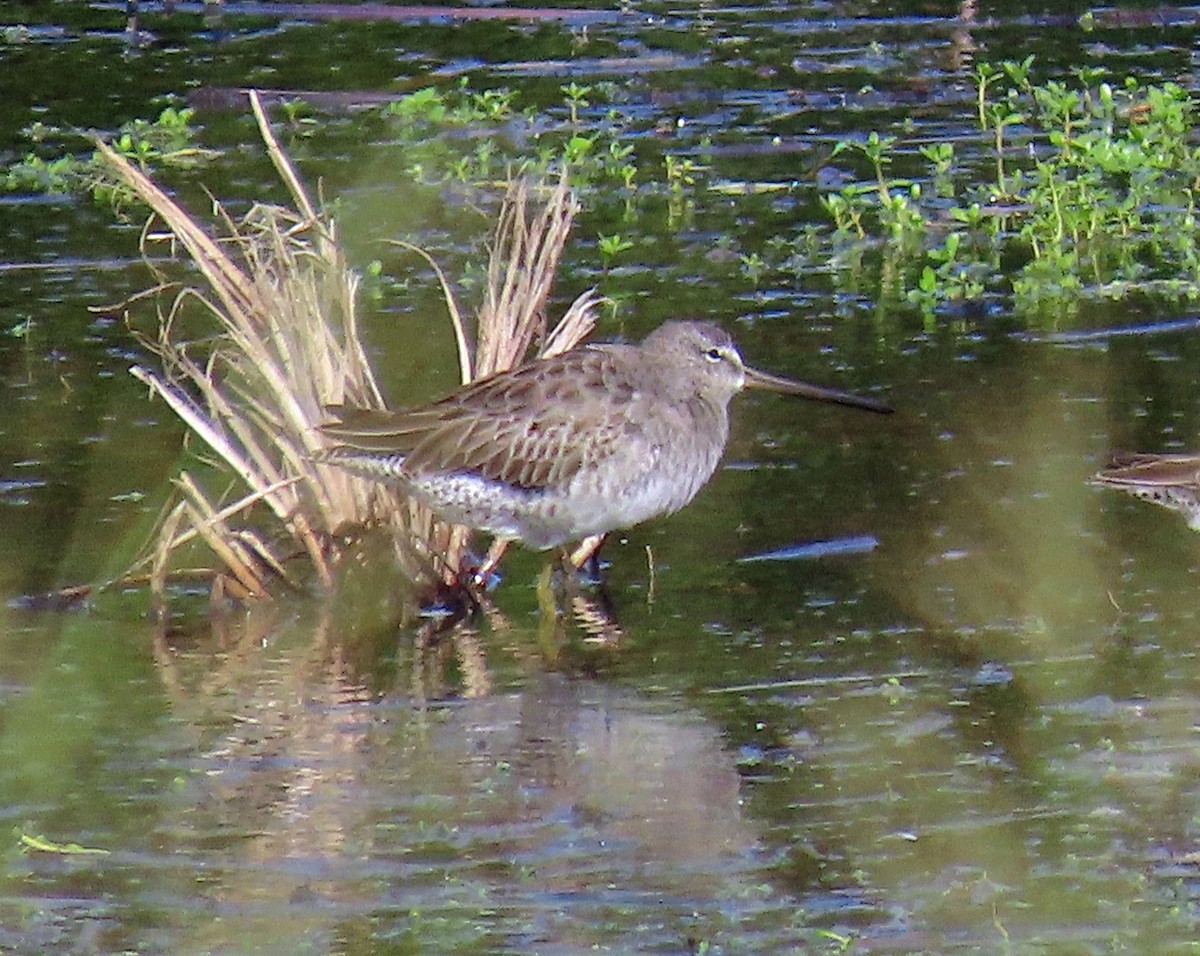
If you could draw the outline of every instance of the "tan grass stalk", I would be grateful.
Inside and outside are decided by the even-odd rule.
[[[577,200],[568,185],[565,169],[538,215],[529,214],[529,188],[523,179],[511,183],[500,213],[488,269],[488,285],[478,319],[478,334],[474,365],[475,378],[513,367],[525,359],[535,343],[540,346],[546,334],[548,300],[559,262],[578,208]]]
[[[252,558],[227,523],[219,518],[201,491],[193,485],[185,472],[178,481],[185,493],[184,509],[187,518],[200,536],[219,558],[223,564],[247,595],[256,598],[270,599],[270,592],[266,582]]]
[[[149,585],[152,595],[161,602],[165,597],[170,558],[176,547],[176,533],[185,516],[183,502],[179,502],[169,510],[160,525],[156,545],[150,557]]]
[[[592,331],[596,322],[596,309],[603,300],[594,289],[589,289],[577,297],[557,324],[546,337],[540,355],[544,357],[548,357],[568,351],[582,342]]]

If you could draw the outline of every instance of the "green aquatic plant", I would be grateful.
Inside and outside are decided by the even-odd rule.
[[[579,122],[579,110],[590,106],[590,102],[587,98],[592,91],[592,86],[576,84],[573,80],[571,83],[561,86],[560,89],[564,96],[569,112],[571,126],[577,126]]]
[[[801,240],[766,245],[741,270],[755,284],[772,275],[805,280],[812,268],[830,273],[844,290],[885,302],[909,302],[931,318],[968,301],[986,299],[1036,313],[1072,311],[1085,299],[1145,294],[1178,298],[1200,298],[1200,247],[1195,226],[1200,167],[1194,104],[1180,85],[1115,79],[1093,67],[1043,79],[1032,56],[1022,60],[977,64],[970,75],[974,94],[962,120],[974,126],[974,139],[932,143],[914,140],[914,125],[900,121],[893,130],[845,137],[832,149],[836,186],[820,187],[799,177],[782,182],[743,183],[710,172],[706,145],[683,148],[641,134],[614,84],[566,82],[538,106],[507,88],[475,89],[465,80],[411,90],[363,116],[397,154],[396,173],[432,190],[488,190],[515,171],[538,176],[564,167],[604,224],[597,244],[606,269],[650,213],[665,230],[681,231],[706,213],[705,198],[775,193],[816,206],[828,223],[812,223]],[[126,201],[88,153],[67,149],[74,133],[37,124],[25,131],[33,149],[1,174],[7,190],[87,191],[118,204]],[[204,161],[191,111],[170,108],[151,121],[133,120],[109,139],[120,154],[144,170]],[[288,134],[300,139],[321,131],[322,116],[298,100],[280,106]]]
[[[1197,191],[1200,187],[1200,151],[1195,147],[1196,111],[1188,92],[1174,82],[1147,86],[1132,78],[1115,84],[1096,68],[1075,69],[1069,80],[1058,78],[1035,82],[1033,58],[975,66],[973,112],[984,150],[972,176],[959,163],[951,143],[908,145],[896,136],[874,133],[836,143],[832,156],[862,160],[862,176],[819,196],[832,228],[825,255],[827,265],[844,272],[845,263],[878,263],[880,297],[887,286],[930,315],[949,302],[995,297],[1009,298],[1019,313],[1071,312],[1081,299],[1145,293],[1180,298],[1200,298],[1200,249],[1195,230]],[[849,253],[855,243],[875,252],[867,256]],[[893,172],[901,167],[914,174],[904,177]]]
[[[289,130],[293,136],[304,137],[311,136],[318,130],[320,123],[312,106],[304,98],[284,98],[279,102],[279,106],[284,115]]]
[[[98,199],[120,206],[131,198],[131,194],[120,188],[97,151],[89,147],[86,152],[72,152],[70,147],[76,139],[83,141],[78,131],[58,129],[38,123],[24,131],[36,147],[0,174],[0,183],[6,192],[43,192],[47,193],[90,192]],[[190,168],[202,164],[214,155],[212,151],[199,147],[193,109],[167,107],[153,120],[136,119],[123,124],[112,139],[111,147],[121,156],[143,169],[154,167]],[[56,156],[43,155],[50,149],[60,150]]]
[[[435,184],[455,183],[491,186],[511,168],[539,175],[556,166],[570,165],[574,185],[615,180],[631,190],[638,171],[632,142],[627,142],[625,124],[614,110],[608,110],[602,122],[584,123],[581,111],[589,107],[598,94],[598,88],[571,83],[563,86],[564,103],[541,111],[519,105],[516,92],[504,88],[472,90],[465,79],[451,87],[423,87],[394,98],[374,113],[390,127],[404,158],[404,170],[414,179]],[[0,182],[9,191],[46,192],[81,191],[94,188],[107,167],[92,151],[72,151],[73,141],[90,142],[82,133],[34,123],[23,132],[34,148],[0,173]],[[154,120],[132,119],[106,138],[114,150],[143,169],[196,166],[214,154],[199,147],[193,109],[167,107]],[[278,104],[290,136],[304,138],[319,132],[323,119],[311,104],[301,99],[284,100]]]
[[[893,148],[897,138],[872,132],[863,140],[841,140],[834,146],[833,156],[848,151],[860,152],[870,164],[874,174],[874,181],[845,187],[837,198],[825,202],[840,232],[855,232],[861,239],[867,236],[869,220],[872,214],[879,229],[897,243],[907,246],[924,231],[925,218],[920,206],[921,186],[910,180],[890,177],[887,171],[893,161]]]
[[[674,195],[678,196],[683,194],[687,189],[696,185],[696,173],[701,169],[694,161],[687,157],[678,156],[673,154],[666,154],[663,161],[668,189]]]
[[[634,149],[632,144],[613,137],[609,142],[607,150],[600,158],[601,166],[610,177],[619,181],[626,190],[631,191],[636,189],[635,179],[637,174],[637,167],[634,158]]]
[[[955,152],[953,144],[946,142],[921,145],[918,152],[929,162],[932,172],[932,186],[934,195],[943,198],[952,198],[954,194],[954,184],[952,176],[955,160]]]
[[[761,280],[768,267],[766,262],[758,252],[739,255],[739,261],[742,273],[756,289],[759,285]]]
[[[561,86],[564,102],[539,110],[521,105],[515,93],[509,90],[472,91],[464,81],[451,88],[428,87],[409,92],[384,106],[380,112],[385,122],[393,124],[394,139],[403,157],[404,169],[412,179],[428,184],[488,185],[504,176],[504,170],[519,168],[536,175],[566,165],[576,188],[615,181],[631,190],[638,171],[632,143],[625,141],[625,123],[611,109],[601,122],[585,122],[582,111],[590,107],[599,93],[595,87],[572,83]]]
[[[600,234],[598,238],[598,246],[604,266],[608,268],[617,256],[633,248],[634,242],[620,235],[606,235]]]

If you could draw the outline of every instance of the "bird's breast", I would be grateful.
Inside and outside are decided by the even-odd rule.
[[[723,454],[728,435],[728,420],[723,408],[714,406],[698,397],[650,415],[631,414],[623,429],[622,446],[595,467],[581,469],[572,482],[571,496],[581,501],[588,501],[593,509],[607,511],[614,527],[627,527],[658,515],[673,513],[688,504],[713,475]]]

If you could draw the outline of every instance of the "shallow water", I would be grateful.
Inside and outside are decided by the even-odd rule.
[[[0,948],[13,952],[837,952],[1185,952],[1195,945],[1198,829],[1196,536],[1171,514],[1086,485],[1110,448],[1195,447],[1200,415],[1195,332],[1048,341],[1043,332],[1152,324],[1186,317],[1178,308],[1147,301],[1052,318],[1027,337],[1000,304],[928,323],[830,271],[749,278],[738,259],[822,219],[812,190],[745,196],[701,187],[677,208],[648,201],[627,221],[622,196],[597,195],[581,222],[556,295],[562,304],[592,283],[623,302],[597,334],[636,336],[679,313],[714,318],[734,331],[751,363],[839,387],[880,390],[900,411],[889,420],[757,394],[738,399],[727,465],[690,508],[610,542],[606,577],[623,635],[596,643],[577,617],[548,615],[536,588],[544,557],[518,550],[484,614],[437,640],[407,612],[385,565],[349,583],[338,605],[298,597],[272,609],[209,615],[203,596],[181,595],[166,621],[151,621],[144,592],[108,594],[66,612],[19,598],[120,574],[145,537],[179,467],[196,468],[169,413],[125,372],[144,355],[110,305],[145,286],[131,225],[82,199],[9,197],[2,205],[0,383],[0,590],[11,598],[0,631],[0,818],[11,830],[0,871]],[[287,140],[304,175],[338,198],[344,239],[359,263],[380,256],[379,236],[405,235],[440,251],[454,270],[487,227],[456,197],[406,185],[401,146],[347,105],[459,75],[552,104],[564,82],[615,83],[614,101],[584,111],[596,123],[611,105],[635,124],[646,164],[674,151],[706,163],[705,184],[811,181],[846,132],[907,127],[914,141],[954,138],[970,151],[971,62],[1036,55],[1049,73],[1083,63],[1191,84],[1195,27],[1187,12],[1101,12],[1090,33],[1057,7],[635,6],[577,19],[356,21],[228,12],[206,20],[185,3],[169,18],[147,6],[135,38],[117,5],[21,7],[30,34],[5,40],[0,148],[9,161],[26,148],[17,131],[34,120],[109,129],[205,89],[246,85],[339,93],[317,135]],[[426,275],[387,259],[410,286],[368,301],[364,321],[390,397],[401,404],[444,392],[454,380],[452,347]],[[222,158],[180,182],[237,202],[278,194],[244,111],[206,106],[197,116]],[[619,231],[636,245],[605,272],[595,236]],[[80,855],[28,849],[20,835],[106,851]],[[809,544],[876,541],[805,558]]]

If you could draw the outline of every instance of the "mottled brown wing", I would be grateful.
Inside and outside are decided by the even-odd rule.
[[[1094,480],[1102,484],[1154,486],[1193,486],[1200,482],[1200,455],[1193,453],[1165,454],[1143,453],[1124,453],[1118,452],[1113,454],[1107,466],[1095,476]]]
[[[537,488],[562,484],[583,468],[593,466],[620,448],[628,425],[628,409],[635,391],[610,348],[588,348],[574,351],[475,382],[428,406],[390,411],[345,408],[329,409],[340,420],[321,427],[323,431],[347,446],[370,452],[404,454],[404,470],[409,473],[467,471],[520,487]]]

